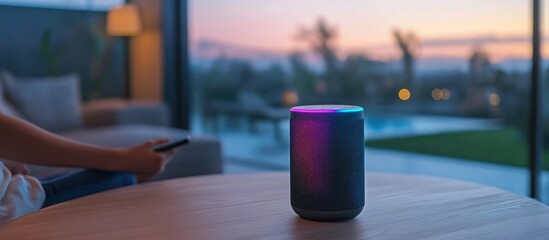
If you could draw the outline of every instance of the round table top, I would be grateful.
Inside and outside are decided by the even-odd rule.
[[[279,173],[227,175],[217,175],[185,178],[151,183],[123,188],[94,195],[50,207],[19,219],[6,226],[0,239],[201,239],[401,239],[549,239],[549,209],[544,205],[532,199],[487,186],[452,180],[422,176],[368,173],[366,207],[356,219],[340,222],[317,222],[301,219],[292,211],[289,201],[289,173]]]

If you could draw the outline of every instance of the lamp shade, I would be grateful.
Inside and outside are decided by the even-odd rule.
[[[140,32],[141,28],[141,23],[138,9],[136,5],[131,3],[127,3],[113,8],[108,12],[107,19],[107,33],[112,36],[135,36]]]

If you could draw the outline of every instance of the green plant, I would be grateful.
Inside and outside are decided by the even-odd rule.
[[[52,35],[51,30],[47,29],[42,33],[40,47],[41,58],[45,64],[46,68],[46,74],[49,75],[57,75],[60,73],[59,68],[59,61],[52,48]]]

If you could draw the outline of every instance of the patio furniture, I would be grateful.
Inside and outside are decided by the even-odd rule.
[[[301,219],[292,211],[289,201],[289,173],[278,173],[202,176],[165,181],[123,188],[86,197],[44,209],[8,224],[0,235],[1,239],[199,239],[502,239],[546,239],[549,234],[549,208],[535,200],[491,187],[459,181],[422,176],[372,173],[367,173],[367,197],[365,210],[354,220],[339,222],[315,222]]]
[[[239,102],[244,110],[248,116],[250,124],[250,128],[252,132],[257,132],[256,121],[270,121],[273,125],[274,134],[275,140],[281,140],[282,136],[281,131],[279,124],[281,120],[289,119],[289,109],[282,107],[274,107],[270,106],[267,102],[256,93],[252,91],[241,91],[239,94]]]
[[[262,98],[257,93],[250,91],[241,91],[238,95],[238,101],[214,100],[205,105],[205,115],[213,119],[214,129],[219,129],[216,119],[220,116],[226,116],[230,117],[241,116],[245,117],[248,122],[248,126],[251,132],[255,133],[258,132],[256,122],[261,121],[266,121],[271,123],[273,127],[274,137],[275,141],[282,141],[282,131],[280,128],[280,122],[289,118],[289,108],[283,107],[275,107],[271,106]]]

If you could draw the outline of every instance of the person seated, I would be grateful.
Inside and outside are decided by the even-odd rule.
[[[30,123],[4,115],[0,113],[0,159],[5,159],[0,161],[0,226],[15,219],[43,208],[62,202],[103,191],[146,181],[163,171],[165,166],[172,158],[174,150],[159,153],[152,150],[154,146],[168,141],[168,139],[156,139],[134,146],[126,148],[111,148],[77,142],[46,131]],[[38,179],[30,175],[30,171],[25,164],[80,168],[84,169],[42,179]]]

